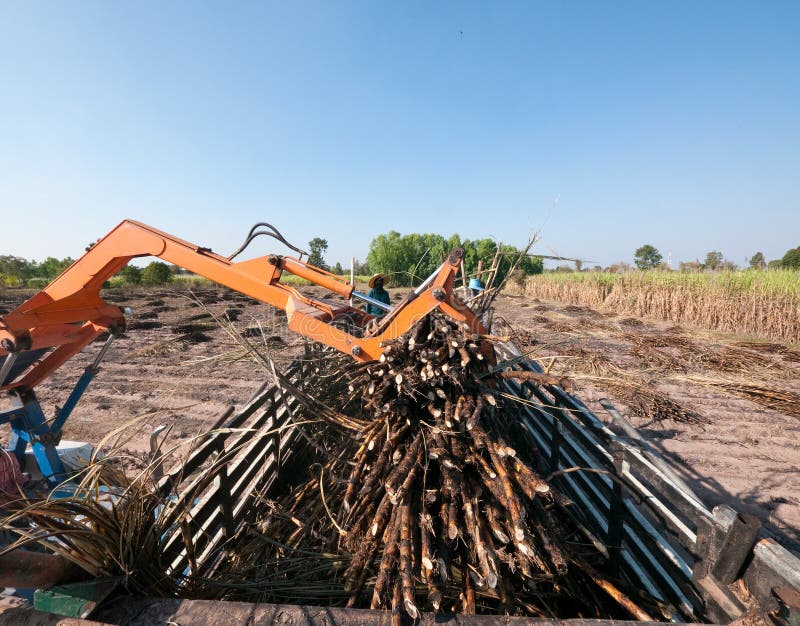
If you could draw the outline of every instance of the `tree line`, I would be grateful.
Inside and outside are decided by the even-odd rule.
[[[497,278],[502,281],[521,252],[513,246],[500,244],[489,238],[463,241],[457,233],[447,238],[441,235],[430,233],[414,233],[403,235],[395,230],[372,238],[366,262],[354,262],[354,274],[361,276],[377,273],[389,274],[393,286],[408,286],[420,283],[437,269],[454,248],[464,248],[464,269],[467,276],[477,276],[480,264],[484,270],[488,270],[497,254],[501,253]],[[323,256],[328,248],[327,239],[316,237],[308,243],[309,263],[339,275],[345,275],[349,272],[339,262],[330,267]],[[521,275],[541,273],[543,269],[542,261],[539,257],[524,256],[517,267]]]
[[[464,270],[467,276],[477,276],[480,267],[487,271],[496,257],[499,261],[496,280],[503,280],[521,252],[513,246],[499,243],[491,239],[462,240],[457,233],[449,237],[431,233],[402,235],[395,230],[372,238],[366,262],[355,261],[355,273],[360,276],[381,272],[389,275],[394,286],[407,286],[420,283],[437,269],[454,248],[464,248]],[[13,256],[0,256],[0,280],[4,286],[26,286],[43,288],[75,261],[70,257],[59,259],[49,257],[40,263]],[[174,275],[182,272],[179,267],[159,261],[153,261],[144,268],[128,264],[117,273],[111,284],[136,285],[163,285],[168,283]],[[327,265],[324,255],[328,248],[328,240],[317,236],[308,243],[308,263],[344,276],[348,271],[338,262],[333,266]],[[521,276],[543,272],[542,258],[523,256],[517,267]]]
[[[47,285],[75,261],[71,256],[61,259],[47,257],[43,262],[38,262],[11,255],[0,255],[0,286],[15,287],[23,285],[36,288],[41,288]],[[154,261],[143,268],[128,264],[117,274],[123,284],[163,285],[169,282],[174,274],[180,272],[178,267],[158,261]]]
[[[763,253],[759,250],[747,260],[747,267],[754,270],[777,269],[787,269],[800,270],[800,246],[787,251],[781,259],[777,259],[767,262]],[[718,251],[708,251],[704,261],[698,260],[680,263],[679,267],[680,271],[732,271],[740,268],[731,261],[724,258],[723,252]],[[639,270],[668,269],[664,263],[661,253],[653,246],[649,244],[645,244],[637,249],[634,254],[634,263]]]
[[[396,231],[378,235],[371,241],[366,263],[371,273],[381,272],[389,275],[394,286],[418,285],[438,268],[454,248],[464,248],[464,270],[467,276],[478,276],[480,266],[487,271],[497,255],[499,260],[497,280],[503,280],[520,254],[519,250],[513,246],[498,243],[491,239],[462,240],[457,233],[447,238],[441,235],[429,233],[415,233],[404,235]],[[525,256],[520,259],[518,270],[522,276],[541,273],[543,269],[542,258]]]

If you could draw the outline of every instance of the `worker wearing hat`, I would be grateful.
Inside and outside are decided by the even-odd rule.
[[[370,290],[367,295],[372,298],[390,305],[390,297],[388,292],[384,289],[384,285],[389,283],[389,276],[381,273],[377,273],[370,278],[368,283]],[[386,311],[377,306],[368,303],[365,310],[368,314],[380,317],[386,314]]]

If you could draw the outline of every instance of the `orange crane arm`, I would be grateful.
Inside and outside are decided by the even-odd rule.
[[[0,370],[0,391],[31,389],[104,332],[119,333],[125,329],[125,318],[121,309],[104,301],[99,292],[105,282],[135,257],[154,256],[285,311],[290,329],[313,340],[321,342],[362,361],[377,359],[385,343],[402,335],[426,314],[437,307],[475,332],[483,334],[486,330],[466,306],[453,296],[453,284],[463,253],[455,250],[437,272],[363,337],[356,337],[330,323],[346,314],[361,327],[373,318],[348,305],[346,301],[354,295],[364,297],[342,278],[293,257],[272,255],[236,262],[139,222],[124,220],[48,286],[14,310],[0,317],[0,357],[38,350],[44,355],[9,377],[11,365]],[[284,271],[299,276],[344,298],[344,302],[307,297],[279,280]]]

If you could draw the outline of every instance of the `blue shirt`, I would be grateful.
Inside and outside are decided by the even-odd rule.
[[[372,288],[367,295],[371,298],[383,302],[388,305],[390,302],[390,295],[384,288]],[[374,305],[367,304],[366,311],[368,314],[380,317],[386,314],[386,311]]]

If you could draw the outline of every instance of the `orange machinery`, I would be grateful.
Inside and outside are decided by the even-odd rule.
[[[0,413],[0,423],[10,422],[13,432],[8,446],[21,462],[30,443],[42,473],[54,484],[64,477],[64,470],[56,451],[64,423],[91,381],[112,340],[126,329],[123,310],[102,300],[99,292],[104,283],[134,258],[152,255],[287,312],[289,329],[366,362],[378,358],[384,344],[404,334],[420,319],[436,308],[480,335],[488,332],[471,312],[453,293],[454,281],[464,253],[456,248],[438,270],[393,308],[370,298],[342,278],[302,261],[302,251],[290,245],[273,226],[265,223],[255,224],[239,251],[227,258],[138,222],[126,219],[45,288],[14,310],[0,317],[0,390],[11,396],[12,408]],[[62,407],[56,409],[53,419],[46,420],[33,388],[103,333],[109,333],[106,343],[75,385]],[[298,257],[270,255],[239,262],[232,261],[259,235],[269,235],[298,253]],[[309,297],[279,280],[284,272],[298,276],[343,297],[344,301]],[[351,298],[372,303],[388,312],[378,319],[348,304]],[[355,334],[347,332],[339,320],[347,320]]]

